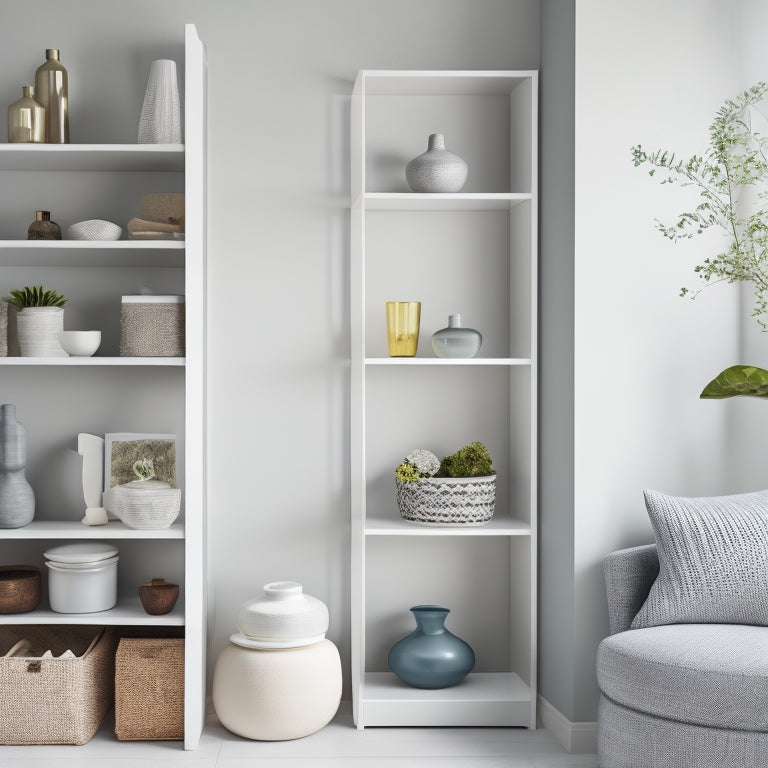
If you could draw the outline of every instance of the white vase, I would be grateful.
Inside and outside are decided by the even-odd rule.
[[[178,144],[182,142],[181,114],[176,65],[174,60],[161,59],[152,62],[141,114],[138,132],[138,143],[163,143]]]
[[[64,310],[60,307],[26,307],[16,314],[17,332],[20,350],[22,357],[68,357],[67,353],[61,346],[59,339],[59,334],[63,329],[63,318]]]
[[[462,189],[467,179],[468,169],[466,162],[456,154],[446,150],[443,134],[431,134],[428,140],[428,151],[411,160],[407,165],[405,171],[407,183],[413,192],[424,193],[455,193]]]

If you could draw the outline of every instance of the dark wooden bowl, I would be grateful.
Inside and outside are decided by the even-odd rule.
[[[32,611],[38,606],[41,594],[41,578],[40,569],[35,566],[19,565],[0,566],[0,614],[7,614],[24,613]]]
[[[176,603],[179,595],[179,586],[166,582],[164,578],[153,578],[151,582],[139,586],[139,596],[143,607],[146,612],[151,615],[163,615],[168,613],[172,610]]]

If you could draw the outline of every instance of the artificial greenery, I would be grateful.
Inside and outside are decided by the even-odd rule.
[[[723,371],[705,387],[700,396],[703,399],[719,399],[737,396],[751,396],[761,398],[768,398],[768,371],[758,367],[743,365],[736,365],[728,368]]]
[[[471,477],[486,476],[494,474],[491,457],[486,447],[481,442],[473,442],[451,455],[444,458],[435,477]]]
[[[729,241],[727,249],[707,259],[694,270],[705,284],[742,281],[754,283],[753,315],[763,330],[768,330],[768,210],[763,203],[768,195],[768,138],[750,127],[748,110],[767,96],[768,83],[759,82],[738,96],[725,102],[709,127],[709,145],[703,155],[693,155],[688,160],[678,158],[674,152],[660,149],[649,153],[639,144],[631,149],[634,166],[650,166],[649,175],[653,176],[657,170],[663,171],[662,184],[675,183],[696,188],[701,202],[693,210],[682,213],[674,224],[666,225],[657,221],[658,230],[673,241],[693,237],[712,227],[720,227],[727,234]],[[745,199],[744,192],[750,188],[754,189],[754,200]],[[690,294],[692,299],[700,292],[682,288],[681,295]]]
[[[3,301],[13,305],[20,309],[35,307],[63,307],[67,300],[58,291],[52,290],[44,290],[42,286],[26,287],[21,291],[15,289],[10,291],[10,296],[4,297]]]
[[[396,478],[402,482],[417,482],[420,478],[433,477],[440,467],[440,461],[434,454],[429,451],[422,449],[416,449],[409,454],[400,465],[396,468],[395,472]]]

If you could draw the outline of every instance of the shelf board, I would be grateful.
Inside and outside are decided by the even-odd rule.
[[[135,529],[128,528],[121,521],[113,520],[105,525],[95,526],[84,525],[79,521],[57,521],[35,520],[21,528],[0,530],[0,541],[11,539],[18,540],[41,539],[105,539],[109,540],[124,539],[184,539],[184,523],[173,523],[170,528],[157,530]]]
[[[76,241],[72,240],[50,241],[0,240],[0,266],[47,267],[53,266],[74,267],[134,267],[138,266],[183,267],[185,262],[185,242],[176,240],[160,240]]]
[[[533,363],[530,358],[466,358],[388,357],[364,358],[364,365],[397,365],[416,366],[427,365],[460,366],[529,366]]]
[[[387,536],[531,536],[531,527],[529,523],[519,520],[496,517],[487,524],[480,526],[442,526],[422,525],[397,518],[396,517],[370,517],[366,519],[364,531],[366,535]]]
[[[460,684],[445,689],[427,690],[412,687],[400,682],[393,673],[367,672],[364,678],[362,709],[365,726],[471,726],[478,727],[501,726],[530,726],[531,690],[515,673],[476,673],[468,675]]]
[[[92,357],[73,356],[69,357],[0,357],[0,366],[132,366],[164,366],[179,367],[185,365],[186,358],[182,357],[102,357],[96,356]]]
[[[379,211],[396,210],[409,211],[503,210],[507,210],[521,203],[532,199],[531,193],[415,193],[397,192],[393,193],[377,192],[367,192],[362,196],[366,210]]]
[[[8,614],[0,616],[0,624],[27,625],[55,624],[111,626],[118,625],[145,626],[183,626],[185,622],[184,615],[184,607],[180,599],[169,614],[155,616],[145,613],[138,597],[120,598],[117,605],[110,610],[83,614],[69,614],[59,613],[46,608],[41,608],[28,613],[18,614]]]
[[[159,171],[184,171],[185,153],[183,145],[158,144],[25,144],[0,144],[0,170],[19,171]]]
[[[524,81],[532,78],[535,74],[534,70],[514,71],[490,70],[483,71],[465,70],[420,71],[408,70],[364,70],[360,73],[364,78],[364,87],[366,95],[435,95],[443,94],[454,95],[496,95],[507,94]]]

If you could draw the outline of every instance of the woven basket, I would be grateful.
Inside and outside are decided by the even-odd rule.
[[[416,482],[402,482],[396,479],[396,494],[398,506],[403,519],[425,525],[466,527],[484,525],[491,521],[494,513],[496,486],[496,475],[468,478],[423,478]]]
[[[0,626],[0,712],[0,743],[7,745],[38,744],[85,744],[94,736],[113,700],[115,634],[101,627],[75,626],[27,626]],[[40,658],[47,649],[56,657],[70,649],[77,658]],[[13,650],[14,656],[6,655]]]
[[[184,738],[184,638],[122,638],[117,649],[115,677],[115,732],[119,740],[180,740]]]

